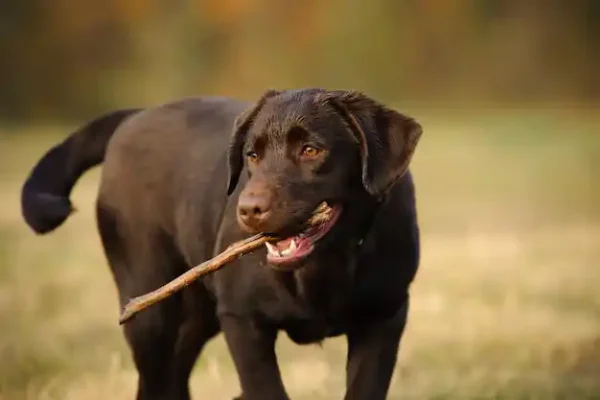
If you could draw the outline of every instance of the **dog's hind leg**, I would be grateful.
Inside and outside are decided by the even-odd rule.
[[[205,343],[219,332],[219,326],[214,313],[214,306],[202,285],[198,283],[141,312],[124,325],[124,333],[132,354],[138,373],[137,400],[189,400],[189,376],[196,360]],[[136,230],[128,229],[124,221],[119,221],[116,214],[99,204],[97,208],[97,219],[102,243],[118,289],[121,307],[131,298],[151,291],[170,281],[185,270],[186,266],[168,238],[137,224]]]

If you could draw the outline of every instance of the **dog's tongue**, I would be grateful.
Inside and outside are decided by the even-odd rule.
[[[300,234],[282,239],[276,242],[268,243],[266,245],[269,252],[281,258],[288,258],[299,252],[310,250],[311,245],[311,238],[317,236],[323,231],[327,229],[327,222],[331,220],[333,209],[328,206],[326,202],[322,202],[320,206],[316,210],[314,214],[309,220],[309,227]]]
[[[289,237],[282,240],[278,241],[274,243],[278,250],[282,251],[290,247],[291,241],[295,238],[293,237]]]

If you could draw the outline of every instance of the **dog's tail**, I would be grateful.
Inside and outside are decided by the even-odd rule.
[[[25,222],[38,234],[44,234],[50,232],[62,224],[74,210],[69,197],[72,189],[80,176],[89,169],[103,162],[107,145],[117,127],[128,117],[141,110],[139,109],[123,109],[106,114],[91,121],[66,138],[63,142],[56,145],[47,151],[31,171],[22,188],[21,195],[21,209]]]

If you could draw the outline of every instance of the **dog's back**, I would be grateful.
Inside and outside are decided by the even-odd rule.
[[[131,232],[150,231],[159,229],[169,236],[179,236],[180,245],[185,246],[188,241],[185,234],[187,225],[194,227],[194,240],[205,242],[209,249],[218,228],[219,218],[227,201],[226,187],[227,173],[226,159],[227,145],[235,118],[245,107],[246,103],[220,98],[203,97],[186,99],[142,111],[125,122],[117,129],[107,148],[102,174],[98,202],[100,207],[118,211],[123,224],[131,225]],[[187,249],[201,258],[211,257],[210,252]],[[203,260],[188,260],[193,263]]]

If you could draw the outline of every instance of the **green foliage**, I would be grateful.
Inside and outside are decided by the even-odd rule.
[[[362,89],[385,100],[454,103],[460,101],[598,101],[600,93],[600,36],[597,32],[600,21],[599,3],[592,0],[562,1],[556,0],[540,1],[413,1],[375,0],[364,3],[344,0],[288,2],[273,0],[250,1],[200,0],[184,2],[150,2],[138,0],[70,1],[6,1],[0,14],[0,119],[15,120],[84,118],[109,108],[161,102],[171,98],[198,93],[225,94],[249,98],[257,96],[268,87],[324,86]]]

